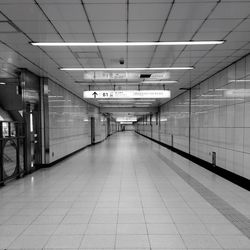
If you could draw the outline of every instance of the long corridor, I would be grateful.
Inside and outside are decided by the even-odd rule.
[[[250,249],[250,197],[249,192],[223,179],[161,146],[133,132],[121,132],[113,135],[103,142],[95,146],[86,149],[51,168],[40,170],[22,179],[13,182],[0,190],[0,249],[8,249],[179,249],[233,249],[242,250]]]

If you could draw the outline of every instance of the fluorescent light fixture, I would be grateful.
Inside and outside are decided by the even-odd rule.
[[[241,83],[250,82],[250,79],[242,79],[238,80],[231,80],[227,83]]]
[[[136,117],[117,117],[116,120],[118,122],[128,122],[126,121],[130,122],[134,122],[138,120],[137,119]]]
[[[221,99],[194,99],[191,101],[231,101],[240,100],[238,101],[243,100],[245,99],[236,99],[225,98]]]
[[[60,68],[60,70],[65,71],[153,71],[170,70],[189,70],[194,69],[194,67],[188,66],[186,67],[166,67],[148,68]]]
[[[217,45],[222,44],[226,41],[218,40],[214,40],[216,41],[184,41],[154,42],[91,42],[41,42],[32,42],[30,43],[34,46],[51,46],[58,47],[71,46],[69,47],[75,46],[79,46],[79,47],[83,46],[87,47],[104,46],[151,46],[175,46],[196,45]]]
[[[220,97],[223,95],[219,95],[207,94],[201,94],[203,95],[198,95],[196,96],[209,97]]]
[[[6,85],[6,83],[4,82],[0,82],[0,85]]]
[[[146,103],[140,102],[142,103],[133,103],[136,105],[151,105],[153,103]]]
[[[162,81],[158,80],[156,81],[150,80],[146,80],[141,83],[150,84],[155,84],[153,83],[158,84],[169,84],[178,83],[178,81],[170,80],[168,80],[164,81],[166,80]]]

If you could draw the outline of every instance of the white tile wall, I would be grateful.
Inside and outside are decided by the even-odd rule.
[[[50,163],[65,156],[91,143],[91,133],[90,118],[91,116],[95,117],[95,122],[96,142],[100,141],[106,138],[107,134],[106,127],[106,118],[100,114],[98,108],[93,107],[55,83],[50,81],[49,84],[49,127],[50,149]]]
[[[217,165],[244,177],[250,178],[250,94],[250,56],[247,56],[224,70],[216,74],[209,79],[194,87],[191,92],[191,133],[190,150],[191,154],[207,161],[211,162],[212,158],[211,152],[216,152],[217,160]],[[184,93],[161,107],[161,116],[162,118],[160,127],[153,124],[153,138],[157,139],[157,133],[160,134],[160,140],[166,144],[171,145],[171,135],[173,135],[174,141],[174,147],[186,152],[189,150],[189,114],[183,112],[188,112],[188,107],[189,97],[188,93]],[[226,96],[226,89],[240,91],[245,95],[241,96]],[[146,134],[144,126],[140,123],[137,129],[142,133]]]

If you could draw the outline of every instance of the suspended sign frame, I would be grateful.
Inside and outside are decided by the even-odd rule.
[[[83,94],[83,98],[90,99],[126,99],[141,98],[145,99],[146,98],[157,98],[155,99],[164,98],[170,98],[171,96],[170,91],[168,90],[148,90],[134,91],[128,90],[118,91],[105,90],[101,91],[84,91]]]

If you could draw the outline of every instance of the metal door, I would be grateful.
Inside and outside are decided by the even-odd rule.
[[[91,144],[94,144],[95,142],[95,118],[93,117],[91,117]]]

